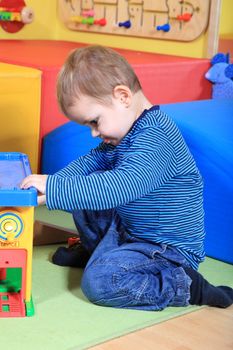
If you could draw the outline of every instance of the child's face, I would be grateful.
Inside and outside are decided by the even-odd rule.
[[[100,103],[99,101],[89,96],[82,95],[77,99],[77,103],[69,109],[70,120],[71,119],[82,125],[86,125],[91,128],[91,132],[93,137],[100,137],[105,143],[109,143],[113,145],[118,145],[130,129],[136,118],[134,114],[131,110],[129,105],[120,96],[116,97],[112,97],[112,104],[108,105]]]

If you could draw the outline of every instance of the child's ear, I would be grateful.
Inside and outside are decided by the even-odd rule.
[[[132,99],[132,93],[130,89],[127,86],[123,85],[119,85],[115,87],[113,91],[113,97],[117,99],[123,104],[127,107],[129,107],[131,103]]]

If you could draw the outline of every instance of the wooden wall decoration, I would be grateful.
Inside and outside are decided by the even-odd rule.
[[[169,40],[183,41],[185,42],[192,41],[199,37],[208,27],[211,3],[211,0],[130,0],[58,0],[58,9],[59,17],[66,27],[71,30],[132,36]]]

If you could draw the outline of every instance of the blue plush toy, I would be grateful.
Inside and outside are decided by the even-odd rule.
[[[230,59],[229,54],[218,53],[212,58],[211,62],[212,66],[207,72],[205,75],[206,79],[213,83],[213,87],[212,96],[213,99],[229,98],[233,99],[233,64],[230,64]]]

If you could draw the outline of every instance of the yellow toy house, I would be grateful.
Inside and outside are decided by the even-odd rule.
[[[21,190],[20,184],[24,177],[28,176],[31,172],[28,158],[25,154],[13,152],[8,153],[0,152],[0,317],[18,317],[31,316],[34,314],[34,310],[31,293],[32,258],[33,236],[34,208],[37,204],[37,193],[35,189]]]

